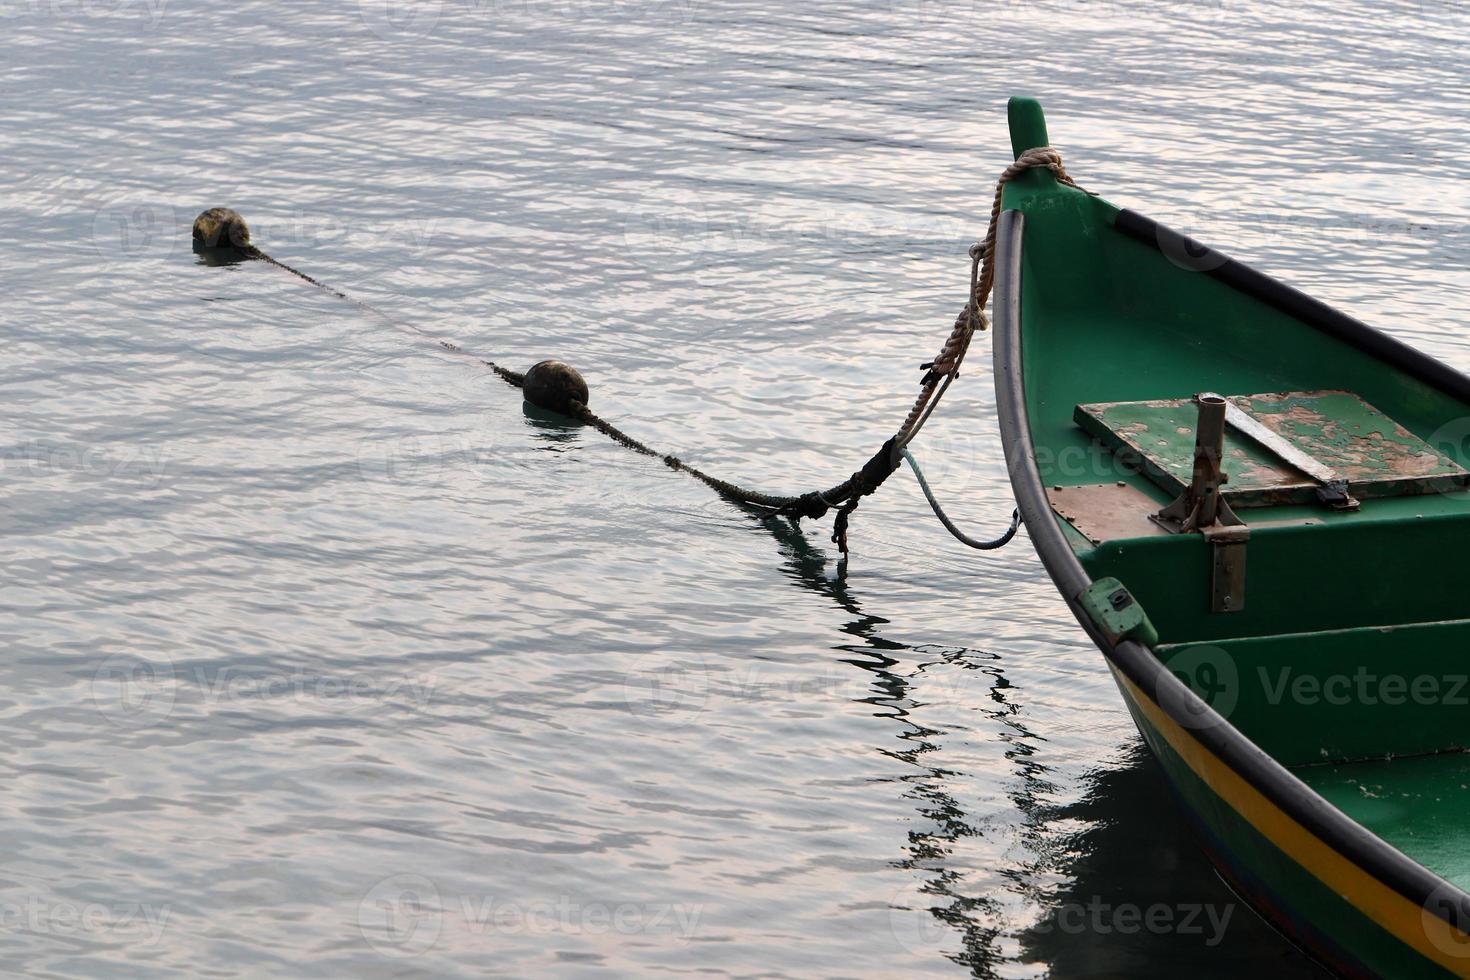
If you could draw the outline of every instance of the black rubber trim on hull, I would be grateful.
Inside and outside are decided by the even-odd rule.
[[[1072,550],[1048,502],[1036,462],[1026,406],[1021,346],[1021,257],[1024,217],[1018,210],[1002,212],[997,231],[994,297],[994,378],[1002,443],[1016,501],[1037,554],[1076,618],[1102,652],[1118,669],[1219,759],[1324,843],[1410,901],[1429,908],[1459,930],[1470,932],[1470,897],[1347,817],[1238,731],[1160,663],[1148,648],[1128,639],[1112,648],[1076,601],[1092,580]]]
[[[1202,272],[1243,293],[1343,341],[1461,401],[1470,403],[1470,377],[1394,338],[1256,270],[1136,212],[1124,209],[1115,216],[1114,227],[1124,234],[1154,248],[1180,267]]]

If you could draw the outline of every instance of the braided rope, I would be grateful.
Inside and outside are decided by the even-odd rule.
[[[971,275],[969,298],[938,356],[924,366],[928,370],[922,382],[922,389],[908,415],[895,436],[896,445],[900,449],[908,444],[934,409],[947,386],[939,383],[947,376],[952,377],[958,372],[974,333],[988,329],[989,323],[984,311],[992,290],[994,278],[994,248],[1005,186],[1016,177],[1035,167],[1045,167],[1054,174],[1058,182],[1070,187],[1081,189],[1066,172],[1059,152],[1050,146],[1029,149],[1018,156],[998,177],[985,239],[970,249]]]

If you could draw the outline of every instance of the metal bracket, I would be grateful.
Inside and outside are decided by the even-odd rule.
[[[1349,494],[1347,481],[1342,479],[1337,479],[1324,482],[1317,488],[1316,495],[1322,503],[1335,510],[1349,511],[1359,509],[1361,503]]]
[[[1291,443],[1277,433],[1268,428],[1248,413],[1228,401],[1221,399],[1225,404],[1225,421],[1229,426],[1265,448],[1289,465],[1299,470],[1318,483],[1317,494],[1319,501],[1335,510],[1357,510],[1361,503],[1349,493],[1347,480],[1329,466]],[[1197,399],[1222,398],[1212,392],[1198,394]]]
[[[1077,596],[1078,602],[1113,646],[1124,639],[1132,639],[1151,647],[1158,643],[1157,631],[1140,605],[1117,578],[1105,577],[1095,581]]]
[[[1211,611],[1220,613],[1241,611],[1244,607],[1246,576],[1246,545],[1251,531],[1244,524],[1219,526],[1204,528],[1201,532],[1211,546],[1212,567],[1211,586]]]
[[[1244,609],[1246,553],[1249,530],[1220,495],[1220,487],[1229,480],[1221,468],[1228,403],[1221,396],[1207,392],[1197,395],[1195,400],[1199,409],[1191,484],[1172,502],[1152,518],[1159,524],[1174,533],[1200,532],[1210,544],[1212,565],[1211,612],[1237,612]]]

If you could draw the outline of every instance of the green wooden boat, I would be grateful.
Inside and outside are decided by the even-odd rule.
[[[1470,563],[1457,558],[1470,534],[1470,377],[1215,251],[1034,169],[1006,185],[995,247],[994,348],[998,414],[1015,496],[1033,544],[1061,595],[1104,654],[1131,713],[1204,847],[1224,878],[1266,919],[1327,967],[1346,976],[1470,976]],[[1014,152],[1049,145],[1041,109],[1032,99],[1009,105]]]

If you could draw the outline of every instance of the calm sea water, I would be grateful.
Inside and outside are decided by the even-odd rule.
[[[0,316],[8,358],[0,379],[0,489],[7,571],[0,597],[0,970],[48,977],[628,975],[801,976],[1309,976],[1312,968],[1220,886],[1188,838],[1103,668],[1022,540],[994,556],[961,550],[939,529],[904,473],[857,512],[845,571],[820,525],[767,524],[720,502],[698,484],[587,432],[524,413],[519,395],[487,373],[260,263],[208,267],[190,253],[188,223],[209,205],[239,208],[268,252],[511,367],[562,356],[588,376],[594,408],[641,437],[730,477],[782,492],[835,483],[893,429],[964,294],[967,259],[1007,153],[1004,98],[1038,94],[1073,174],[1087,187],[1220,246],[1466,369],[1470,197],[1463,171],[1470,13],[1462,3],[821,3],[596,0],[186,4],[177,0],[0,0]],[[1010,512],[983,339],[919,450],[942,497],[973,534],[998,532]]]

